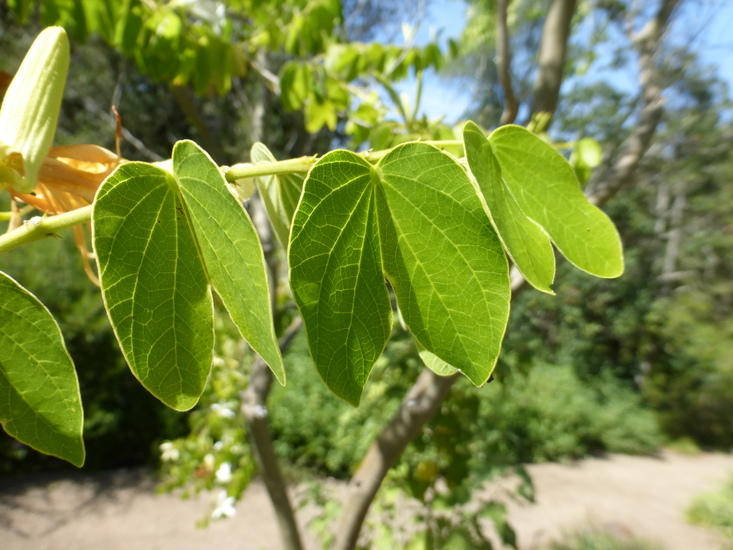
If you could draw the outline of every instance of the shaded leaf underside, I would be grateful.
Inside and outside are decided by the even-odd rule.
[[[36,450],[62,458],[79,467],[84,463],[85,453],[82,437],[83,414],[77,377],[72,361],[67,351],[59,328],[49,311],[31,294],[10,277],[0,272],[0,375],[0,420],[8,434]]]

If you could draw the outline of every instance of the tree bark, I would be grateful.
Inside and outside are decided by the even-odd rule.
[[[303,546],[300,531],[287,488],[287,484],[280,470],[274,448],[272,434],[269,427],[267,401],[274,378],[273,373],[261,357],[256,356],[247,388],[242,394],[242,412],[248,427],[254,453],[263,480],[275,512],[285,550],[302,550]],[[279,276],[276,241],[261,199],[256,194],[250,201],[253,222],[260,238],[269,279],[270,299],[275,325],[278,326],[279,312],[276,301],[276,292]],[[250,134],[252,141],[260,141],[264,139],[267,93],[264,86],[260,86],[253,96],[249,115],[251,123]],[[302,325],[300,318],[294,321],[280,340],[279,345],[281,353],[285,352]],[[264,54],[257,57],[263,67],[265,64]]]
[[[440,377],[425,368],[404,398],[396,414],[382,430],[367,452],[357,471],[350,481],[333,548],[337,550],[349,550],[355,547],[360,531],[369,508],[387,472],[391,468],[407,446],[419,433],[423,425],[431,419],[437,411],[443,399],[457,379],[457,375],[446,377]]]
[[[573,15],[575,11],[576,0],[553,0],[544,23],[539,52],[539,62],[538,71],[533,90],[530,120],[535,115],[543,112],[552,115],[556,110],[563,77],[567,45]]]
[[[261,357],[257,356],[252,366],[248,387],[242,394],[242,404],[241,409],[247,424],[252,445],[262,478],[275,511],[285,550],[302,550],[303,546],[301,536],[286,484],[279,467],[274,449],[272,435],[269,429],[267,401],[273,381],[273,373]],[[261,202],[254,196],[252,205],[253,219],[263,244],[263,249],[270,279],[271,299],[273,306],[273,313],[277,318],[277,311],[274,307],[275,290],[277,283],[277,262],[274,238]],[[286,350],[302,324],[298,318],[279,341],[281,353]]]
[[[512,124],[515,120],[518,112],[518,103],[513,90],[511,72],[511,54],[507,24],[507,9],[510,0],[497,0],[496,41],[496,61],[499,78],[504,94],[504,105],[500,121],[500,125]]]
[[[242,412],[246,420],[256,459],[258,463],[260,473],[264,482],[274,509],[285,550],[302,550],[303,546],[299,529],[291,501],[287,489],[287,485],[279,468],[274,448],[272,435],[269,429],[267,399],[273,379],[272,371],[261,358],[257,357],[253,364],[248,387],[243,393]],[[299,327],[295,327],[279,342],[282,350],[286,349]]]
[[[662,78],[655,62],[655,55],[672,14],[680,0],[662,0],[656,15],[635,35],[631,37],[639,55],[640,80],[642,105],[639,115],[639,119],[632,132],[621,146],[621,153],[616,159],[595,175],[588,188],[592,190],[592,203],[600,204],[612,198],[629,178],[648,149],[663,114]]]
[[[197,130],[200,144],[211,156],[218,164],[226,164],[226,155],[219,140],[209,127],[205,120],[197,103],[197,100],[190,88],[183,86],[177,86],[171,85],[169,88],[185,115],[189,123]]]

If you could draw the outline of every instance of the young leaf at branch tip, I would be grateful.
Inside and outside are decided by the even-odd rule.
[[[179,141],[173,148],[173,165],[175,177],[186,211],[188,222],[193,230],[209,281],[216,290],[243,338],[264,359],[281,384],[285,384],[285,371],[274,328],[268,280],[263,251],[256,229],[241,203],[232,196],[218,167],[206,152],[191,141]]]
[[[92,216],[94,249],[96,254],[104,303],[113,328],[131,371],[152,394],[169,406],[178,410],[187,410],[195,405],[204,389],[213,360],[213,303],[210,288],[198,246],[194,237],[189,216],[180,198],[174,177],[164,169],[143,163],[131,162],[119,166],[100,187],[95,198]]]
[[[78,467],[84,466],[85,452],[82,436],[83,414],[78,381],[72,360],[65,346],[60,329],[50,313],[38,299],[6,274],[0,272],[0,421],[8,434],[38,451],[64,459]]]
[[[564,157],[550,145],[522,127],[510,125],[495,130],[488,138],[501,171],[501,178],[524,214],[543,228],[561,253],[576,267],[598,277],[611,278],[620,276],[624,269],[621,240],[613,223],[600,209],[590,203],[581,190],[573,170]]]
[[[299,201],[303,186],[303,177],[295,174],[278,176],[261,176],[257,178],[259,193],[265,207],[269,220],[278,239],[284,247],[288,246],[290,227]],[[257,142],[252,147],[250,157],[254,164],[264,164],[277,162],[274,156],[264,144]]]
[[[309,349],[319,373],[326,384],[337,396],[353,405],[358,405],[363,388],[374,365],[390,336],[392,311],[383,273],[377,224],[374,188],[377,183],[377,174],[369,163],[353,152],[338,150],[327,154],[316,163],[305,180],[302,196],[293,220],[288,256],[290,268],[290,285],[304,322]]]
[[[555,259],[550,239],[542,228],[524,214],[504,181],[501,169],[488,139],[477,125],[470,121],[464,127],[464,142],[465,152],[469,167],[477,183],[484,200],[488,217],[499,237],[506,252],[527,281],[538,290],[554,295],[551,286],[555,273]]]

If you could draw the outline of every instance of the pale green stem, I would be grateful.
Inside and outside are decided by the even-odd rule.
[[[0,253],[4,252],[22,245],[54,235],[56,231],[84,223],[89,222],[91,218],[92,206],[90,205],[69,212],[53,216],[45,217],[37,216],[25,221],[22,226],[10,232],[0,236]]]
[[[225,173],[225,178],[231,182],[241,179],[257,177],[298,173],[306,174],[316,162],[316,157],[303,157],[299,158],[269,163],[250,164],[246,163],[233,165]]]
[[[51,236],[58,230],[89,222],[91,218],[92,204],[85,207],[62,214],[46,217],[35,217],[25,221],[23,225],[9,233],[0,236],[0,253],[4,252],[22,245]],[[317,160],[316,156],[291,159],[271,163],[249,164],[244,163],[232,166],[225,171],[225,177],[229,182],[247,178],[293,174],[307,174]],[[367,151],[360,154],[368,162],[376,162],[389,153],[391,149],[379,151]],[[461,140],[445,140],[443,141],[427,141],[423,142],[442,148],[463,146]],[[4,213],[0,213],[0,220],[8,218]]]
[[[378,161],[392,151],[394,148],[390,149],[375,151],[369,151],[359,154],[366,160],[373,163]],[[459,147],[463,147],[463,142],[460,140],[435,140],[433,141],[421,141],[424,143],[432,145],[439,148]]]
[[[18,212],[7,211],[9,212],[0,212],[0,221],[6,221],[11,219],[14,215],[18,214],[22,216],[34,210],[34,207],[30,205],[20,209]]]
[[[314,156],[273,162],[253,164],[245,163],[234,165],[225,170],[224,174],[226,179],[230,182],[242,179],[257,177],[296,174],[307,174],[318,159]],[[369,162],[376,162],[389,153],[392,149],[362,152],[359,155]],[[463,143],[461,140],[438,140],[422,142],[441,148],[452,147],[462,147]]]

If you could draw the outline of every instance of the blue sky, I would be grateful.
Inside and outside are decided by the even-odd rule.
[[[718,75],[727,82],[733,93],[733,0],[692,0],[684,4],[670,31],[670,38],[679,44],[690,44],[693,50],[698,51],[702,62],[711,66]],[[448,123],[457,121],[468,105],[471,97],[470,90],[462,89],[456,84],[441,80],[432,73],[425,76],[422,104],[422,111],[432,118],[443,116]],[[466,4],[461,0],[433,0],[429,5],[429,12],[420,29],[417,39],[418,43],[425,43],[431,38],[431,32],[441,31],[441,45],[444,46],[449,37],[458,38],[466,21]],[[415,83],[410,81],[400,84],[399,89],[406,92],[410,98],[414,98]],[[635,68],[631,67],[622,77],[628,79],[629,85],[635,86],[636,79]]]

